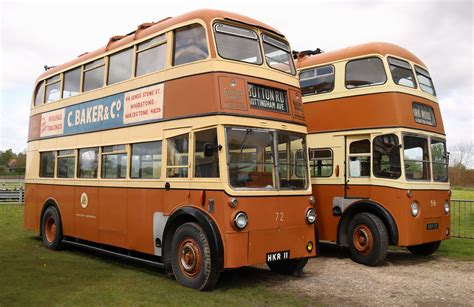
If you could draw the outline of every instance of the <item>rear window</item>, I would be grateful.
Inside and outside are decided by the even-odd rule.
[[[383,65],[382,60],[376,57],[371,57],[369,58],[353,60],[347,63],[346,68],[345,85],[348,89],[378,85],[385,83],[387,79]]]

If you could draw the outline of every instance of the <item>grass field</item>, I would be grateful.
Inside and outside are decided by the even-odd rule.
[[[278,293],[262,285],[266,280],[251,276],[252,272],[245,268],[223,273],[214,292],[198,292],[181,286],[173,279],[166,277],[163,271],[74,248],[56,252],[44,248],[41,241],[34,232],[23,229],[23,205],[0,204],[0,306],[21,305],[150,305],[162,304],[176,306],[185,305],[204,305],[208,306],[227,305],[250,305],[257,306],[266,305],[299,306],[308,305],[308,300],[304,297],[288,294]],[[451,239],[442,243],[437,254],[458,259],[474,259],[474,240],[462,239]]]
[[[464,189],[453,189],[451,198],[454,199],[470,200],[474,200],[474,188],[466,188]]]
[[[198,292],[181,286],[173,279],[166,277],[163,271],[140,265],[72,248],[57,252],[45,249],[36,234],[23,228],[23,205],[0,204],[0,306],[25,305],[150,305],[162,304],[176,306],[189,305],[215,306],[220,305],[308,305],[304,298],[277,293],[261,285],[261,280],[252,279],[245,269],[223,273],[216,289],[211,292]]]

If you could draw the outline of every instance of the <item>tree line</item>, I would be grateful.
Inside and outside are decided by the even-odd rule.
[[[26,152],[14,153],[12,149],[8,149],[6,150],[0,150],[0,176],[24,176],[25,172],[26,162]]]

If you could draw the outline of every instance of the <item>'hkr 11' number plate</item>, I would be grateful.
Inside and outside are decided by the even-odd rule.
[[[290,255],[290,251],[288,250],[286,251],[282,251],[278,252],[268,253],[266,255],[266,262],[272,262],[284,260],[289,259]]]

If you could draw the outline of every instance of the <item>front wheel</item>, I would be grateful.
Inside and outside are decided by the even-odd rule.
[[[426,256],[430,255],[437,251],[440,245],[441,241],[437,241],[433,242],[411,246],[406,247],[411,253],[415,255]]]
[[[216,265],[217,259],[211,259],[211,250],[208,239],[202,228],[196,223],[189,222],[182,225],[178,228],[173,236],[171,246],[171,264],[174,276],[181,285],[198,290],[206,290],[212,288],[217,281],[220,274],[220,270]]]
[[[299,259],[290,259],[274,262],[267,262],[268,267],[274,272],[280,274],[288,275],[292,275],[298,272],[303,270],[308,261],[308,258],[301,258]]]
[[[376,266],[382,263],[386,257],[388,245],[388,237],[386,228],[380,218],[373,214],[369,213],[358,213],[351,221],[349,225],[348,232],[349,250],[351,255],[351,259],[355,262],[370,266]]]
[[[49,206],[45,211],[42,217],[41,226],[41,230],[42,238],[44,245],[48,248],[53,250],[57,250],[61,248],[62,242],[63,237],[62,226],[58,211],[54,206]]]

